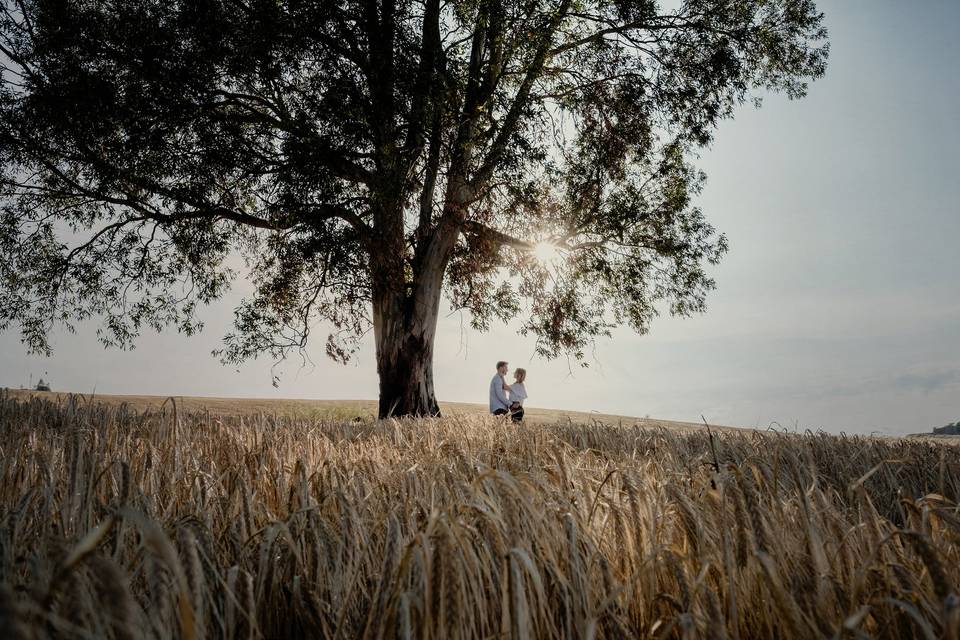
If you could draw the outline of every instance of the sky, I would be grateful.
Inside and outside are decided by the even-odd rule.
[[[954,28],[960,21],[960,3],[950,0],[907,3],[882,0],[820,0],[830,34],[831,52],[826,77],[812,84],[807,98],[767,97],[761,110],[745,105],[733,120],[721,123],[714,142],[697,161],[709,178],[698,202],[710,221],[729,238],[731,250],[713,273],[719,288],[709,297],[707,313],[687,320],[661,316],[644,337],[623,329],[597,343],[584,368],[565,360],[547,362],[534,356],[533,339],[517,335],[515,325],[497,326],[486,334],[473,332],[460,312],[441,317],[435,353],[435,385],[440,400],[484,403],[496,359],[528,368],[529,406],[600,412],[751,427],[894,435],[924,431],[960,419],[960,184],[957,174],[960,143],[960,43]],[[279,388],[272,387],[271,360],[258,360],[238,368],[222,366],[210,353],[228,329],[233,307],[246,287],[241,281],[232,295],[202,312],[207,328],[198,336],[144,333],[134,351],[105,350],[95,339],[95,325],[85,324],[74,334],[55,333],[53,357],[28,356],[15,329],[0,334],[0,386],[18,387],[44,375],[57,390],[100,393],[338,399],[376,398],[377,384],[372,340],[367,340],[355,361],[343,367],[324,358],[322,340],[312,347],[313,364],[292,360],[278,366]]]

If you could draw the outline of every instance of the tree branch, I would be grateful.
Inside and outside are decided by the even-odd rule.
[[[562,0],[562,1],[544,34],[525,76],[521,82],[513,102],[505,117],[481,167],[476,173],[472,182],[475,188],[479,188],[490,178],[505,152],[509,139],[513,134],[523,111],[528,105],[528,99],[535,81],[540,77],[545,63],[549,56],[549,48],[554,34],[565,17],[572,0]]]
[[[83,185],[71,178],[53,163],[35,155],[37,161],[60,180],[78,192],[72,195],[81,195],[104,203],[127,207],[141,213],[145,218],[163,223],[168,223],[193,219],[216,218],[228,220],[251,227],[277,231],[293,228],[298,225],[335,218],[341,218],[357,230],[362,242],[366,242],[370,232],[369,226],[355,213],[341,206],[326,204],[304,206],[299,212],[301,215],[290,221],[281,223],[223,206],[207,203],[155,184],[132,181],[136,185],[162,197],[166,197],[193,208],[195,210],[173,214],[167,214],[160,212],[128,194],[123,199]],[[320,215],[318,220],[305,219],[304,215]]]
[[[462,232],[470,234],[490,240],[499,244],[525,250],[533,250],[534,244],[524,240],[519,239],[475,221],[467,220],[462,223]]]

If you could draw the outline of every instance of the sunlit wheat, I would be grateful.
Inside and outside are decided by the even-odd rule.
[[[354,423],[266,416],[229,419],[166,409],[145,413],[73,399],[57,403],[0,396],[0,624],[7,637],[216,638],[220,637],[433,638],[615,638],[956,637],[958,625],[960,449],[919,441],[752,432],[709,434],[597,424],[525,426],[472,417]]]

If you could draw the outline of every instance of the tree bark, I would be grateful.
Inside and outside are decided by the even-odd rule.
[[[410,271],[405,258],[405,241],[399,215],[390,216],[384,212],[379,242],[370,255],[372,279],[372,305],[377,364],[380,385],[379,416],[436,416],[440,413],[434,389],[433,374],[433,355],[443,278],[449,256],[448,242],[443,243],[443,254],[428,251],[424,260]],[[438,239],[434,236],[428,246],[436,248]]]
[[[378,415],[381,419],[390,416],[438,416],[440,412],[435,393],[433,377],[433,356],[443,272],[426,274],[416,285],[414,296],[375,286],[373,309],[377,364],[380,387]]]

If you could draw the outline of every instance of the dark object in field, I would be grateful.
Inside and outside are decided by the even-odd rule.
[[[36,391],[51,391],[50,383],[46,382],[41,378],[38,382],[35,388]]]
[[[939,435],[960,435],[960,421],[954,422],[941,427],[937,427],[933,428],[933,433]]]

